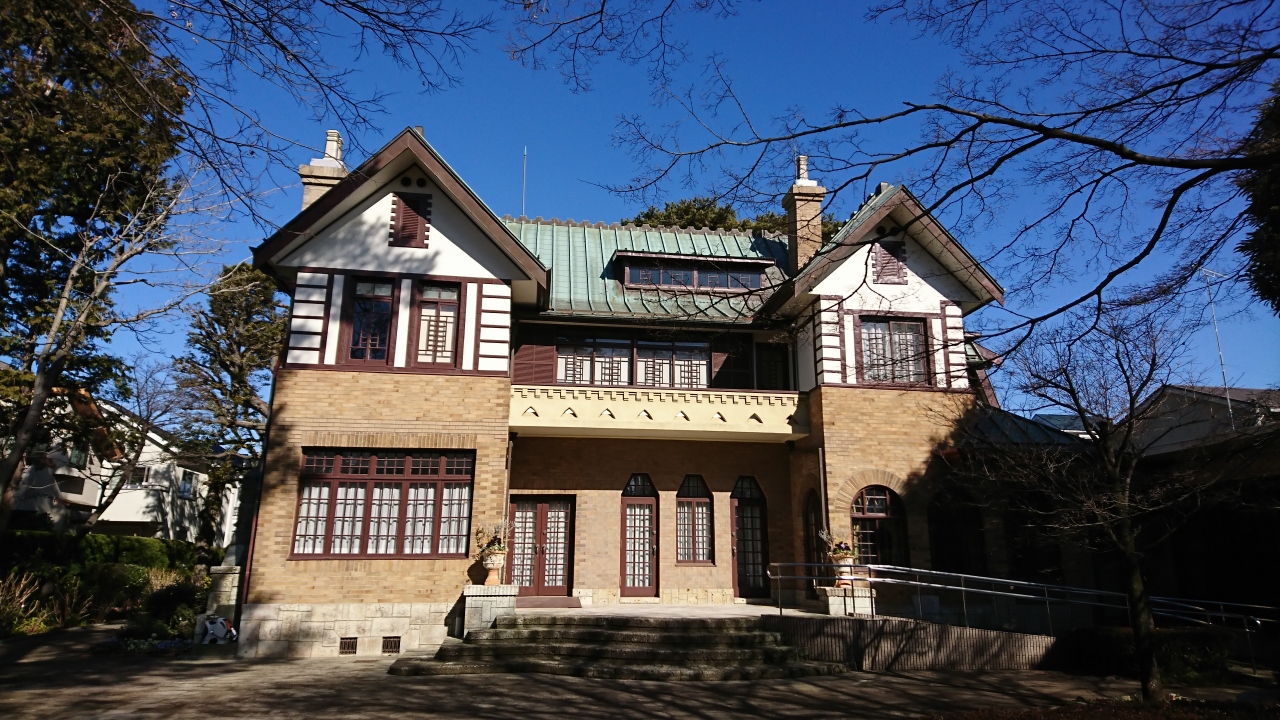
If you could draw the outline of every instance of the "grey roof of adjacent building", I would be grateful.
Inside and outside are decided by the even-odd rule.
[[[1035,420],[1022,417],[1001,409],[983,406],[977,410],[978,415],[969,428],[962,444],[973,443],[995,445],[1080,445],[1080,439],[1063,431],[1050,427]]]
[[[1269,408],[1280,407],[1280,390],[1276,389],[1229,387],[1229,389],[1221,386],[1179,385],[1170,385],[1169,388],[1207,395],[1224,400],[1228,397],[1234,402],[1245,402],[1265,406]]]
[[[519,240],[545,266],[551,268],[550,308],[543,316],[630,318],[648,320],[724,323],[747,323],[776,286],[786,280],[780,266],[787,257],[786,238],[734,230],[673,228],[551,220],[503,217],[503,222]],[[747,293],[717,293],[629,288],[622,282],[622,269],[617,266],[618,252],[648,254],[706,260],[743,260],[767,262],[762,290]]]

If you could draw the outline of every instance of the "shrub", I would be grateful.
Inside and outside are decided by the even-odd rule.
[[[172,567],[170,563],[170,555],[165,541],[149,538],[126,536],[117,536],[116,539],[118,547],[116,561],[122,563],[160,569]]]
[[[0,580],[0,636],[8,636],[16,633],[28,634],[33,624],[43,625],[44,611],[38,603],[39,580],[30,574],[14,572]]]
[[[0,538],[0,574],[14,568],[51,567],[65,568],[74,565],[116,563],[191,571],[200,559],[200,552],[192,542],[129,536],[90,534],[82,536],[33,531],[9,531]]]
[[[1227,673],[1227,663],[1234,638],[1231,632],[1220,628],[1158,628],[1153,639],[1157,662],[1166,681],[1182,682],[1218,677]],[[1066,639],[1069,662],[1073,670],[1100,675],[1137,676],[1137,662],[1132,630],[1128,628],[1093,627],[1076,629]]]

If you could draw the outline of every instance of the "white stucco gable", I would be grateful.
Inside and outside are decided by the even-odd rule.
[[[280,261],[280,265],[294,268],[305,267],[360,271],[391,272],[480,279],[523,280],[526,276],[447,195],[440,187],[419,168],[413,167],[379,188],[357,206],[319,232],[314,237]],[[426,193],[432,198],[427,248],[393,247],[389,241],[392,213],[393,197],[398,191],[407,196]],[[407,178],[410,184],[406,189],[400,178]],[[417,186],[420,179],[427,184],[423,187]]]
[[[939,313],[943,303],[964,304],[976,302],[977,298],[918,243],[909,236],[905,238],[903,259],[906,266],[906,284],[874,283],[871,240],[875,237],[875,230],[870,230],[855,242],[860,246],[826,275],[811,291],[813,295],[842,298],[845,308],[877,312]]]

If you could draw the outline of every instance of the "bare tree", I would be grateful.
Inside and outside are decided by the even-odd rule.
[[[37,298],[40,287],[48,287],[49,296],[31,304],[3,330],[3,347],[7,434],[10,439],[0,463],[0,497],[7,498],[26,451],[46,420],[46,405],[57,392],[102,382],[113,362],[97,349],[97,343],[116,332],[146,333],[154,324],[206,286],[201,277],[205,264],[222,246],[199,235],[200,226],[186,224],[187,219],[207,217],[206,197],[189,186],[154,178],[141,202],[122,222],[97,223],[92,218],[69,235],[46,235],[26,231],[27,264],[48,263],[25,281],[33,284],[26,294]],[[144,288],[152,302],[122,307],[116,295],[122,288]],[[12,508],[10,502],[0,502],[0,531],[7,527]]]
[[[980,497],[1031,516],[1045,535],[1116,554],[1122,560],[1144,698],[1153,701],[1162,698],[1162,683],[1152,644],[1154,624],[1145,575],[1147,553],[1166,539],[1200,506],[1229,495],[1230,476],[1222,464],[1214,471],[1194,464],[1144,473],[1143,457],[1148,449],[1177,427],[1153,421],[1161,408],[1145,401],[1164,385],[1189,381],[1185,327],[1169,314],[1142,307],[1141,311],[1108,309],[1099,320],[1086,313],[1077,315],[1078,322],[1040,333],[1009,364],[1014,385],[1029,412],[1054,412],[1070,416],[1088,437],[1084,442],[994,445],[963,429],[960,434],[963,451],[955,468],[957,482],[972,486]]]
[[[1026,304],[1037,302],[1046,288],[1069,282],[1071,296],[1047,309],[1015,314],[1000,329],[1030,332],[1039,324],[1077,307],[1095,307],[1110,293],[1133,303],[1184,291],[1196,270],[1210,262],[1233,264],[1224,282],[1233,288],[1245,269],[1239,259],[1226,256],[1247,230],[1237,180],[1242,172],[1277,166],[1280,154],[1253,147],[1248,141],[1255,116],[1280,68],[1280,17],[1268,0],[1192,3],[1170,0],[1112,3],[1083,0],[891,0],[871,11],[870,20],[900,21],[957,50],[965,66],[940,78],[933,98],[901,98],[901,108],[879,113],[835,100],[853,92],[834,84],[821,112],[808,114],[799,104],[779,119],[761,118],[739,94],[722,59],[711,58],[701,88],[673,88],[668,60],[684,55],[673,28],[681,12],[735,11],[728,3],[565,2],[527,6],[511,48],[516,56],[535,65],[553,56],[575,85],[601,54],[650,61],[659,92],[677,113],[669,123],[634,114],[620,122],[620,139],[631,151],[641,172],[615,191],[648,200],[673,183],[708,186],[716,197],[747,206],[773,204],[791,182],[791,160],[805,153],[830,192],[827,207],[852,194],[857,202],[879,178],[901,176],[950,227],[981,230],[1012,208],[1023,214],[1010,236],[991,243],[980,260],[1002,265]],[[903,145],[897,138],[915,133],[918,140]]]
[[[93,478],[104,490],[98,504],[77,532],[88,534],[117,499],[121,491],[134,475],[149,444],[164,454],[170,453],[165,436],[179,417],[179,395],[167,364],[139,357],[126,370],[110,404],[106,404],[103,412],[104,446],[111,448],[114,456],[103,464],[99,477]]]

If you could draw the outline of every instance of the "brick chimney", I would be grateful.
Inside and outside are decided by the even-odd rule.
[[[346,176],[348,172],[342,161],[343,140],[338,130],[327,130],[324,157],[312,159],[309,165],[301,165],[298,170],[303,187],[302,209],[305,209]]]
[[[796,180],[782,201],[786,213],[788,240],[788,272],[793,276],[806,265],[822,245],[821,209],[826,190],[808,177],[807,156],[797,156],[796,167]]]

